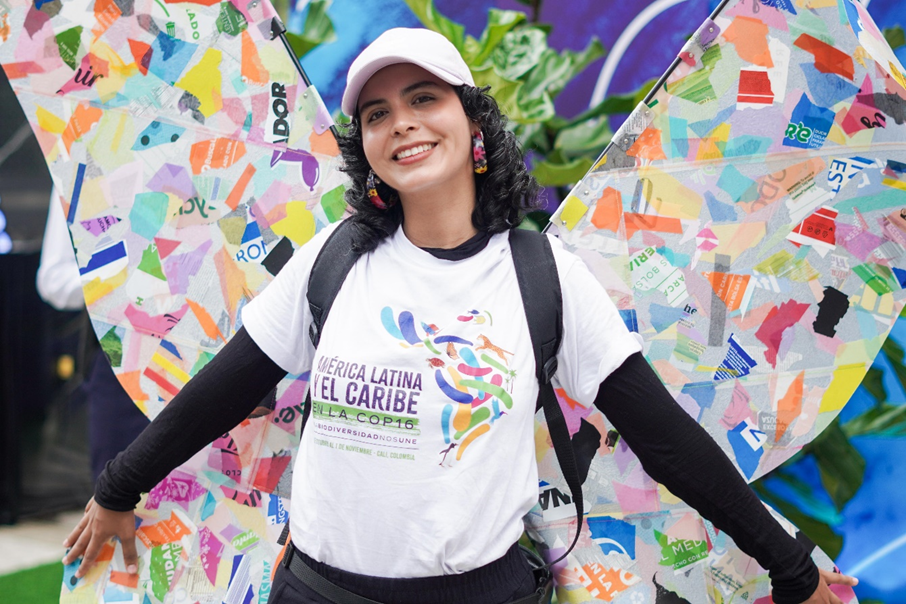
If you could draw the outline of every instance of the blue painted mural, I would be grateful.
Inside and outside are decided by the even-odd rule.
[[[540,21],[553,27],[547,42],[556,50],[584,48],[592,36],[596,36],[609,51],[607,56],[589,66],[583,74],[569,85],[558,99],[558,112],[566,116],[574,116],[608,95],[633,91],[646,82],[662,75],[686,40],[718,4],[718,0],[653,0],[634,2],[620,2],[613,0],[569,0],[569,10],[564,11],[561,4],[551,1],[542,4]],[[402,0],[333,0],[329,10],[337,35],[336,41],[316,48],[302,60],[303,67],[321,93],[329,109],[337,110],[345,83],[345,70],[358,52],[385,30],[392,27],[417,27],[421,24]],[[514,0],[477,0],[465,3],[448,0],[435,0],[441,14],[466,26],[467,34],[478,37],[486,24],[488,7],[526,11],[528,7]],[[882,28],[906,23],[906,3],[902,0],[875,0],[866,2],[877,24]],[[298,31],[304,21],[304,9],[295,12],[288,25],[291,30]],[[900,60],[906,62],[906,45],[896,52]],[[307,0],[302,0],[298,5],[303,8]]]

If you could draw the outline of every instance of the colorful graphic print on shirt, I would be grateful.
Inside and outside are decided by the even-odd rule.
[[[425,361],[433,371],[435,383],[447,401],[442,411],[441,424],[444,446],[438,453],[440,466],[450,467],[463,457],[471,444],[490,432],[495,422],[505,416],[513,404],[512,394],[516,371],[508,368],[514,353],[494,343],[488,335],[493,324],[491,313],[471,310],[458,316],[457,323],[471,323],[488,327],[471,340],[451,333],[454,329],[443,329],[432,323],[418,322],[410,311],[405,310],[396,315],[391,307],[383,307],[380,320],[386,331],[404,347],[410,347],[427,353]]]

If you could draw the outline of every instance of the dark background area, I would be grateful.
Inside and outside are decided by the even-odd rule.
[[[58,312],[38,298],[35,283],[51,187],[51,180],[41,151],[17,102],[4,72],[0,69],[0,209],[6,217],[6,230],[13,242],[12,254],[0,255],[0,524],[10,524],[24,518],[49,514],[83,505],[92,494],[88,461],[86,404],[78,389],[87,324],[85,313]]]

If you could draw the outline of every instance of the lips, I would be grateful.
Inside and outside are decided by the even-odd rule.
[[[434,148],[438,143],[424,143],[406,149],[394,155],[392,159],[399,161],[428,151]]]

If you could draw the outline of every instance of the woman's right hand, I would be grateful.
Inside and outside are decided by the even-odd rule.
[[[63,543],[64,547],[71,548],[63,558],[63,565],[69,565],[82,555],[82,561],[74,576],[82,578],[94,564],[103,546],[113,537],[117,537],[122,545],[126,569],[129,574],[136,574],[138,569],[135,536],[135,515],[133,511],[121,512],[109,510],[96,503],[93,496],[86,505],[84,516]]]

